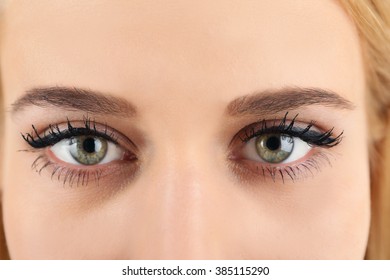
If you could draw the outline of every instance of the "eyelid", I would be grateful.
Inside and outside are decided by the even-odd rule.
[[[305,179],[309,177],[314,178],[316,172],[320,172],[324,169],[322,167],[326,165],[331,166],[331,154],[323,150],[312,149],[301,161],[297,161],[292,163],[272,165],[245,159],[230,160],[228,164],[229,167],[239,180],[240,182],[257,184],[259,180],[266,181],[270,178],[275,183],[279,180],[283,184],[288,180],[295,182],[301,179]]]
[[[77,120],[75,121],[69,121],[57,124],[52,124],[40,131],[36,129],[34,125],[32,125],[32,133],[21,134],[23,138],[32,148],[39,149],[51,146],[64,139],[76,136],[91,135],[101,137],[116,144],[120,145],[124,148],[134,153],[138,153],[139,150],[135,143],[121,133],[107,125],[89,119],[85,119],[82,121]]]
[[[87,186],[90,182],[99,185],[102,180],[104,186],[121,186],[121,182],[132,180],[139,170],[139,164],[136,158],[129,158],[128,160],[114,161],[105,164],[97,165],[76,165],[60,161],[56,158],[54,158],[50,149],[40,152],[40,155],[32,162],[31,169],[36,171],[40,175],[43,170],[47,171],[48,175],[51,180],[56,180],[64,186],[68,184],[71,188],[74,185]]]
[[[316,146],[321,146],[327,148],[335,146],[341,142],[343,134],[343,131],[336,136],[334,136],[334,128],[324,131],[315,126],[314,120],[309,123],[300,122],[296,121],[296,116],[290,121],[285,119],[287,115],[281,120],[265,120],[247,125],[243,128],[234,136],[229,145],[229,147],[237,145],[238,139],[242,143],[248,142],[251,139],[258,136],[270,133],[275,133],[286,134],[290,136],[299,138],[311,145]]]

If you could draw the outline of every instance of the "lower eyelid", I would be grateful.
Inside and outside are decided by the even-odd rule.
[[[285,164],[272,164],[250,160],[238,157],[233,157],[229,158],[229,167],[235,175],[242,182],[258,182],[258,180],[269,180],[274,182],[279,181],[283,183],[290,181],[294,182],[295,181],[315,176],[315,173],[320,172],[324,166],[331,166],[331,160],[332,156],[330,153],[319,148],[313,148],[306,156],[297,161]]]
[[[129,158],[126,160],[119,160],[104,164],[87,166],[79,165],[74,165],[60,161],[53,155],[49,148],[46,148],[39,151],[40,155],[38,155],[31,165],[32,170],[34,170],[42,176],[48,176],[54,181],[59,181],[64,187],[65,185],[72,186],[83,186],[92,185],[90,186],[102,185],[119,186],[121,181],[129,181],[136,175],[139,169],[139,164],[136,158]]]

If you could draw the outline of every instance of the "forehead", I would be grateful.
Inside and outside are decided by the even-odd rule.
[[[17,83],[20,87],[58,83],[65,85],[92,86],[112,92],[123,92],[125,88],[146,93],[167,89],[186,93],[190,84],[193,91],[202,91],[206,87],[229,88],[225,91],[241,93],[255,89],[293,85],[323,87],[346,93],[355,91],[356,83],[350,82],[361,76],[360,53],[358,38],[353,25],[335,1],[278,0],[252,1],[113,1],[96,0],[91,1],[10,1],[6,9],[1,44],[2,68],[11,65],[13,69],[5,71],[5,80],[20,79]],[[24,78],[21,84],[20,75]]]

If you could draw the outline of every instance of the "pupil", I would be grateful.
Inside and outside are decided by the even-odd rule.
[[[274,151],[279,149],[280,147],[280,139],[278,137],[274,136],[273,136],[269,138],[268,138],[266,142],[266,146],[269,150]]]
[[[84,140],[83,145],[83,149],[88,153],[94,153],[95,151],[95,139],[93,138],[88,138]]]

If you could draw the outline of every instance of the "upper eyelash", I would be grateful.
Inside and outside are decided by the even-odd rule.
[[[47,147],[55,144],[64,139],[77,136],[84,136],[86,135],[97,136],[114,143],[118,145],[117,139],[113,132],[108,132],[108,128],[105,124],[103,131],[97,130],[96,126],[96,122],[88,118],[84,118],[84,127],[73,127],[68,118],[67,123],[67,129],[60,130],[58,124],[53,125],[49,125],[48,134],[40,135],[34,125],[32,125],[33,133],[21,134],[24,140],[32,147],[38,149]]]
[[[243,137],[240,136],[241,141],[246,143],[253,138],[266,134],[271,133],[275,133],[286,134],[293,137],[298,137],[309,144],[317,146],[328,147],[333,147],[339,144],[342,139],[343,131],[335,137],[332,136],[334,128],[332,128],[325,132],[319,132],[311,130],[315,123],[315,121],[311,121],[305,128],[294,127],[295,122],[298,114],[293,118],[289,124],[286,123],[287,119],[288,111],[284,117],[276,127],[276,119],[272,127],[267,127],[267,120],[260,121],[261,128],[256,131],[253,124],[252,124],[243,129],[245,133]]]

